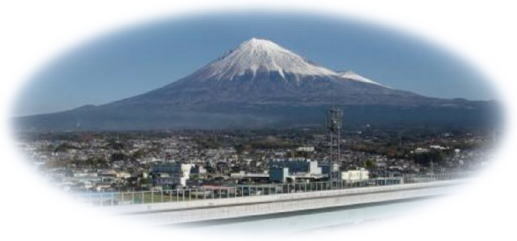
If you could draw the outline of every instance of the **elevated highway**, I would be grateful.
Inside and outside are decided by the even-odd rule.
[[[455,179],[451,180],[431,181],[424,182],[388,185],[360,187],[305,192],[283,193],[271,195],[257,195],[228,198],[192,200],[181,202],[169,202],[147,203],[127,205],[119,205],[103,207],[119,215],[125,215],[148,221],[156,225],[164,225],[190,223],[257,216],[342,207],[365,204],[378,204],[386,202],[399,201],[438,196],[451,193],[455,186],[464,183],[467,179]]]

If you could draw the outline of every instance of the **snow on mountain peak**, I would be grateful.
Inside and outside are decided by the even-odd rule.
[[[338,73],[340,77],[347,79],[371,84],[375,84],[377,85],[386,87],[386,86],[362,76],[352,71],[348,71],[344,72]]]
[[[330,77],[334,79],[342,79],[381,86],[386,86],[359,75],[351,71],[348,71],[343,73],[334,71],[311,63],[302,57],[270,40],[256,38],[252,38],[243,42],[236,48],[230,51],[222,57],[199,70],[200,75],[197,79],[209,80],[207,79],[226,80],[232,80],[237,77],[251,74],[255,78],[258,73],[277,72],[283,79],[287,80],[287,74],[295,77],[296,82],[307,76]]]
[[[248,40],[243,42],[239,45],[238,49],[244,50],[265,51],[288,51],[277,44],[269,40],[265,39],[252,38]]]
[[[218,79],[232,79],[237,76],[243,75],[247,73],[251,73],[255,75],[259,72],[278,72],[284,79],[286,73],[297,75],[315,75],[319,76],[330,75],[337,75],[334,71],[309,63],[302,57],[288,50],[269,40],[253,38],[242,43],[235,49],[221,59],[210,64],[207,68],[209,68],[210,77],[214,77]]]

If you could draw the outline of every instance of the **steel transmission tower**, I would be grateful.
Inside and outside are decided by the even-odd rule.
[[[330,152],[329,167],[330,168],[329,177],[331,180],[335,180],[339,178],[339,170],[333,170],[336,165],[340,165],[341,161],[341,151],[340,147],[341,141],[341,133],[343,113],[341,109],[333,105],[327,112],[327,127],[329,138],[329,148]]]

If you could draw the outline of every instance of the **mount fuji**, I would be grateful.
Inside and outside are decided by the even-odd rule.
[[[68,111],[17,118],[16,122],[21,129],[42,131],[57,130],[127,130],[188,128],[199,129],[222,128],[265,128],[311,126],[321,126],[324,122],[325,110],[331,106],[339,106],[345,111],[345,124],[414,125],[471,126],[487,125],[492,118],[494,106],[492,102],[434,98],[391,88],[350,71],[338,72],[318,65],[269,40],[253,38],[242,43],[238,47],[189,75],[162,87],[143,94],[98,106],[88,105]]]

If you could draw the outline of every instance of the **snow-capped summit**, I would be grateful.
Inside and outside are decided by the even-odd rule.
[[[206,66],[205,70],[208,74],[207,78],[226,79],[230,79],[250,73],[254,76],[259,72],[278,72],[284,79],[286,73],[297,75],[313,75],[317,76],[330,75],[337,75],[334,71],[309,63],[302,57],[288,50],[269,40],[263,39],[253,38],[242,43],[234,50],[222,58]]]
[[[268,75],[272,73],[278,74],[282,79],[286,80],[294,78],[297,82],[309,76],[318,77],[326,77],[334,79],[346,79],[350,81],[372,84],[383,86],[383,85],[351,71],[340,73],[318,65],[311,63],[304,58],[285,48],[269,40],[256,38],[252,38],[243,42],[235,49],[224,56],[202,68],[198,73],[203,73],[198,77],[205,80],[213,79],[218,80],[232,80],[239,76],[250,75],[252,79],[260,73],[268,73]]]

